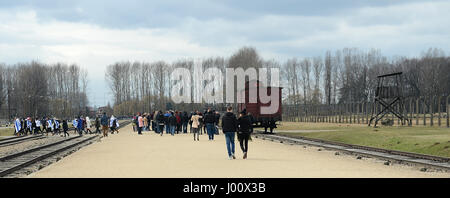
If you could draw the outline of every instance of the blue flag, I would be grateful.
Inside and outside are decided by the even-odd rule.
[[[27,129],[28,127],[31,131],[32,125],[32,124],[30,120],[27,120]]]
[[[15,124],[15,128],[16,132],[19,132],[20,131],[22,126],[21,127],[21,123],[19,119],[16,119]]]
[[[60,126],[58,121],[56,119],[55,121],[55,128],[58,129],[59,129],[59,125]]]
[[[53,131],[54,127],[52,123],[52,120],[48,120],[47,122],[49,126]]]
[[[77,120],[75,118],[72,123],[74,128],[77,128]]]

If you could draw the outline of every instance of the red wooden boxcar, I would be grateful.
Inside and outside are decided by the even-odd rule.
[[[254,128],[263,127],[265,128],[265,132],[267,132],[267,128],[270,128],[270,132],[272,133],[275,127],[276,129],[277,121],[282,121],[282,87],[264,87],[267,91],[268,98],[271,96],[272,88],[277,91],[279,95],[278,101],[278,107],[273,107],[278,109],[271,109],[271,112],[276,112],[271,114],[261,114],[261,107],[270,107],[272,102],[272,101],[266,104],[262,103],[260,99],[261,99],[259,91],[259,87],[264,85],[258,81],[247,81],[245,85],[245,89],[240,92],[238,96],[243,100],[240,101],[246,101],[243,103],[238,103],[238,109],[240,113],[244,108],[253,118],[253,124]],[[252,89],[256,89],[257,97],[257,103],[249,103],[249,93]],[[241,97],[245,96],[245,100]]]

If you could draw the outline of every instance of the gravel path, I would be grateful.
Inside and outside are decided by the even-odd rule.
[[[249,144],[249,157],[246,161],[242,159],[242,152],[236,143],[236,160],[227,160],[224,135],[216,136],[216,141],[208,141],[206,135],[202,135],[199,142],[194,142],[191,135],[178,135],[172,136],[164,134],[162,137],[151,132],[144,132],[144,135],[140,136],[133,132],[130,126],[121,130],[120,134],[114,134],[80,150],[43,169],[28,176],[29,177],[116,177],[152,177],[161,178],[186,177],[190,178],[207,177],[236,177],[267,178],[279,177],[283,178],[316,177],[416,177],[450,177],[450,173],[440,172],[421,172],[419,167],[412,167],[401,165],[383,165],[384,161],[370,158],[356,159],[356,156],[341,154],[337,156],[335,151],[329,151],[315,147],[288,144],[268,141],[255,138]]]

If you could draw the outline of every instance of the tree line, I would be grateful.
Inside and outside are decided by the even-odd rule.
[[[450,59],[442,50],[432,48],[422,53],[421,57],[386,57],[378,50],[363,51],[356,48],[346,48],[332,52],[328,50],[323,56],[300,58],[292,58],[283,63],[273,60],[265,60],[260,56],[255,48],[249,47],[243,47],[229,57],[209,57],[201,60],[203,69],[215,66],[224,72],[226,68],[232,68],[243,67],[244,70],[251,67],[258,69],[264,67],[273,67],[280,68],[281,74],[281,84],[283,88],[283,104],[330,104],[372,101],[375,94],[376,77],[383,74],[403,71],[403,81],[405,96],[445,95],[450,93]],[[127,115],[142,111],[166,109],[166,104],[170,103],[172,83],[170,79],[170,74],[173,69],[179,67],[188,68],[192,73],[193,59],[181,59],[171,63],[163,61],[151,62],[117,62],[107,67],[106,77],[114,97],[114,112],[118,115]],[[191,86],[193,97],[200,92]],[[197,79],[191,78],[192,84]],[[227,96],[224,88],[224,98]],[[223,83],[225,87],[225,78]]]
[[[450,93],[450,58],[444,54],[442,50],[432,48],[422,53],[421,57],[389,57],[383,56],[379,50],[364,51],[354,48],[346,48],[335,52],[327,51],[323,57],[319,57],[298,59],[294,58],[287,61],[283,66],[285,72],[283,76],[287,82],[288,88],[287,98],[285,102],[291,104],[326,104],[349,103],[366,102],[373,101],[377,84],[377,76],[390,73],[399,72],[403,72],[402,85],[402,89],[405,97],[433,96],[446,95]]]
[[[45,64],[34,61],[27,63],[20,63],[13,65],[0,65],[0,100],[1,114],[3,118],[13,118],[14,116],[25,117],[31,116],[36,117],[55,116],[61,119],[74,117],[74,116],[87,113],[88,99],[86,94],[88,86],[88,72],[77,65],[68,65],[63,63],[49,64]]]

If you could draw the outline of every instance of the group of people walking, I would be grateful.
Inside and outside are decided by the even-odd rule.
[[[42,119],[36,118],[26,117],[28,118],[20,118],[16,117],[15,119],[14,126],[15,130],[14,131],[14,135],[17,136],[34,135],[47,133],[46,134],[48,137],[48,133],[52,133],[52,135],[59,135],[61,132],[62,129],[64,136],[69,135],[67,132],[69,128],[68,125],[67,120],[62,120],[55,118],[49,118],[43,117]]]
[[[210,109],[209,109],[202,114],[198,111],[194,111],[189,114],[185,111],[168,111],[164,113],[160,110],[152,113],[145,113],[143,114],[139,113],[133,117],[133,130],[138,132],[138,134],[142,134],[143,131],[154,131],[162,136],[164,133],[173,135],[181,133],[188,133],[188,130],[190,133],[199,132],[201,135],[203,131],[208,131],[209,139],[213,141],[213,135],[218,133],[217,127],[219,122],[220,114]]]
[[[221,117],[220,113],[209,108],[208,110],[203,113],[198,111],[194,111],[189,114],[185,111],[167,111],[164,115],[162,111],[156,111],[152,113],[139,113],[133,117],[133,130],[141,136],[143,131],[154,131],[162,136],[164,132],[173,136],[179,133],[188,133],[188,124],[189,126],[189,133],[192,133],[194,137],[194,141],[198,141],[200,140],[199,136],[205,131],[208,135],[208,141],[214,141],[214,135],[219,135],[219,122]],[[251,116],[247,114],[245,109],[241,112],[238,117],[233,113],[233,107],[228,107],[226,112],[222,117],[221,127],[225,136],[227,151],[229,159],[236,159],[235,154],[235,139],[236,133],[243,154],[243,158],[246,159],[248,150],[248,142],[251,138],[250,135],[253,131],[253,120]]]
[[[41,134],[46,133],[47,137],[49,132],[53,135],[59,135],[62,131],[65,138],[66,137],[70,136],[68,132],[69,128],[68,119],[46,118],[39,119],[37,118],[20,118],[16,117],[15,122],[15,127],[14,136],[22,136],[35,134]],[[110,128],[111,133],[118,132],[119,124],[117,118],[114,117],[108,118],[105,112],[102,117],[96,117],[94,125],[95,129],[94,133],[91,129],[92,125],[91,121],[89,117],[79,116],[72,120],[72,126],[75,132],[80,135],[87,134],[93,134],[100,133],[100,127],[105,126],[107,131],[103,130],[104,136],[107,136],[108,131]]]
[[[111,132],[111,134],[118,133],[119,133],[119,129],[118,131],[119,126],[120,126],[117,118],[112,115],[109,119],[108,117],[105,112],[100,119],[98,117],[96,121],[96,125],[97,131],[101,132],[100,131],[99,129],[101,124],[103,135],[103,137],[107,137],[108,135],[109,129]]]

